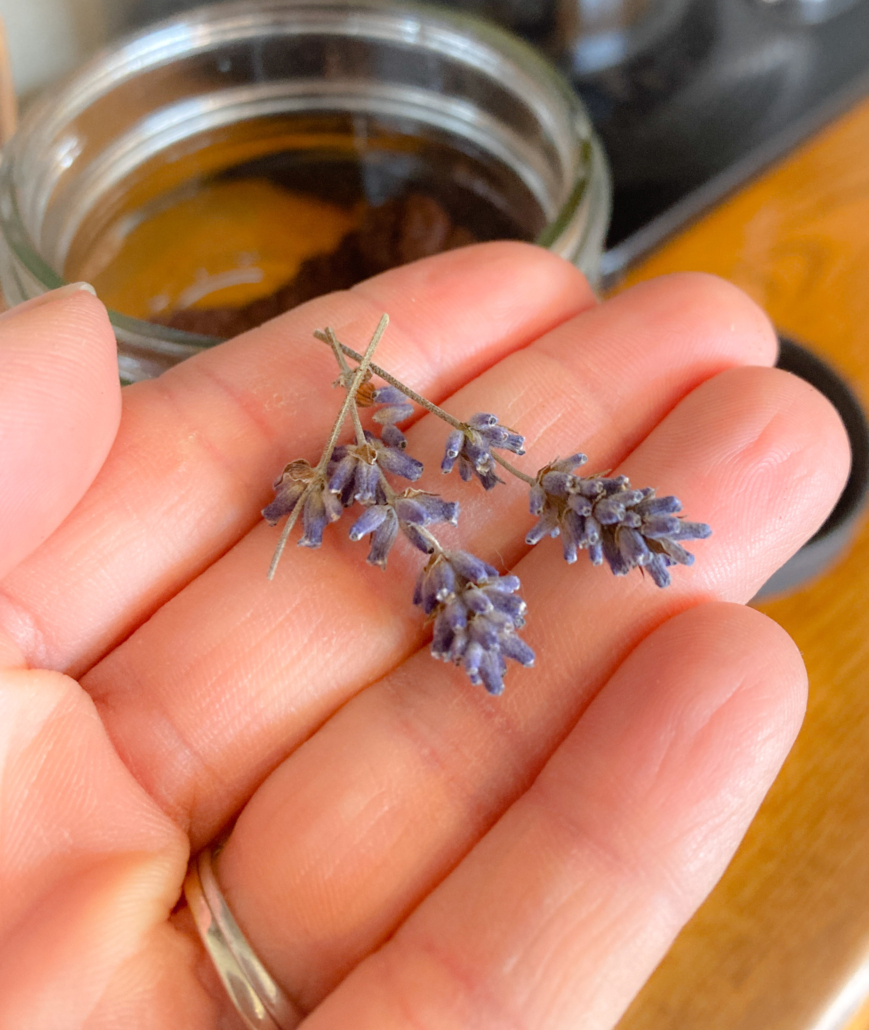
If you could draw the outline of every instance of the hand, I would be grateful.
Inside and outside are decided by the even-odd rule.
[[[100,1027],[205,1028],[240,1026],[179,897],[188,857],[237,820],[215,869],[230,908],[264,963],[318,1030],[611,1027],[723,871],[793,740],[804,708],[805,670],[784,631],[743,602],[821,524],[847,476],[847,438],[830,406],[805,383],[773,368],[776,339],[763,313],[733,287],[705,276],[679,276],[644,284],[598,306],[577,270],[537,248],[492,243],[426,260],[317,301],[120,394],[111,329],[100,302],[81,290],[29,303],[0,317],[0,575],[0,783],[0,1026],[45,1030]],[[343,341],[362,350],[383,310],[392,319],[375,361],[461,417],[492,410],[527,437],[526,470],[582,448],[592,471],[614,468],[681,500],[687,517],[712,524],[714,536],[691,546],[698,560],[661,591],[637,571],[619,580],[585,560],[566,566],[557,541],[527,549],[527,490],[515,480],[489,494],[436,472],[446,429],[427,415],[409,430],[409,451],[426,462],[427,484],[463,505],[455,542],[521,577],[536,668],[511,667],[500,699],[428,655],[424,618],[409,604],[420,557],[399,542],[385,572],[364,563],[367,545],[350,543],[342,519],[318,551],[289,547],[272,583],[265,576],[278,533],[259,518],[274,476],[293,457],[317,460],[340,402],[332,354],[310,334],[328,323]]]

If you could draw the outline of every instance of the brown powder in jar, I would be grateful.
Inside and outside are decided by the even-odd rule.
[[[346,289],[371,276],[417,259],[476,242],[476,238],[468,229],[455,224],[441,204],[428,194],[412,192],[404,196],[391,199],[366,211],[358,227],[346,234],[333,252],[314,256],[304,261],[295,277],[270,295],[257,299],[242,307],[202,307],[181,309],[151,320],[157,323],[194,333],[222,338],[231,337],[256,326],[312,298],[337,290]]]

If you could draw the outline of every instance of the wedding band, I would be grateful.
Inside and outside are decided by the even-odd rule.
[[[184,893],[201,939],[237,1011],[250,1030],[294,1030],[302,1020],[303,1015],[268,973],[235,921],[217,882],[212,865],[212,850],[206,847],[191,863],[184,885]]]

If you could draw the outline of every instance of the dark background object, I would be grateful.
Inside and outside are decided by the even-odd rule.
[[[603,275],[610,280],[688,222],[767,166],[869,91],[869,1],[860,0],[845,10],[828,9],[829,18],[819,23],[804,23],[789,17],[780,4],[754,0],[691,0],[665,37],[620,65],[587,75],[570,67],[570,54],[563,42],[549,43],[551,53],[572,78],[589,109],[608,154],[614,181],[613,214]]]
[[[849,478],[836,506],[822,526],[808,542],[766,582],[756,596],[761,597],[783,592],[818,574],[835,562],[849,543],[859,523],[869,488],[869,426],[858,400],[842,378],[827,364],[809,350],[788,338],[779,336],[780,350],[777,366],[806,380],[823,393],[835,406],[845,425],[851,446],[852,464]]]

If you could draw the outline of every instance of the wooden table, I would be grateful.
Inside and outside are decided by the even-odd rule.
[[[794,749],[729,870],[620,1023],[619,1030],[869,1030],[869,524],[865,519],[850,551],[836,567],[795,593],[758,605],[796,638],[809,670],[811,693],[806,723]],[[777,326],[828,359],[844,374],[869,411],[869,99],[675,239],[630,274],[628,283],[675,270],[707,270],[739,284],[769,312]]]

